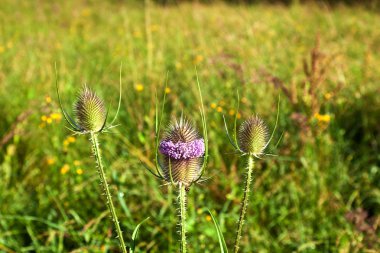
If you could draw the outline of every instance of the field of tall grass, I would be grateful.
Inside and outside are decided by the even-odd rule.
[[[150,217],[140,228],[135,252],[179,252],[177,189],[155,178],[144,167],[154,170],[156,93],[160,100],[166,93],[166,102],[162,123],[165,128],[173,118],[184,115],[202,130],[197,80],[197,72],[202,93],[208,129],[209,149],[208,163],[202,181],[191,186],[188,193],[187,238],[188,252],[221,252],[209,208],[218,222],[230,252],[233,248],[247,165],[230,144],[224,128],[223,114],[231,131],[236,116],[238,124],[252,115],[259,115],[272,131],[276,123],[277,103],[280,97],[278,127],[266,152],[277,156],[265,156],[256,160],[253,185],[241,242],[241,252],[378,252],[380,248],[380,124],[380,17],[378,12],[358,6],[296,5],[230,5],[219,3],[206,5],[190,3],[163,7],[147,1],[22,1],[0,0],[0,252],[119,252],[115,231],[99,187],[98,174],[87,135],[73,135],[60,110],[55,85],[55,63],[63,106],[71,115],[78,91],[86,84],[105,101],[110,119],[115,115],[118,105],[120,67],[121,63],[122,101],[115,128],[99,136],[105,168],[125,241],[130,246],[133,231],[138,223]],[[240,106],[237,112],[237,91],[240,96]]]

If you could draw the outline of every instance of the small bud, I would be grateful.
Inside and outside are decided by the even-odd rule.
[[[200,175],[203,161],[203,157],[205,150],[204,140],[203,139],[191,123],[181,118],[179,121],[176,121],[170,125],[168,129],[165,133],[164,137],[159,146],[159,150],[163,155],[164,159],[163,164],[163,173],[166,181],[172,182],[171,180],[175,183],[182,183],[187,187],[191,185]]]
[[[239,129],[238,134],[239,148],[245,153],[257,156],[258,155],[262,154],[267,145],[268,135],[268,130],[263,120],[256,116],[252,116],[243,122]]]
[[[106,110],[103,102],[95,93],[85,86],[79,95],[77,101],[74,106],[76,114],[77,122],[82,131],[89,132],[97,132],[101,131],[104,126],[106,118]]]

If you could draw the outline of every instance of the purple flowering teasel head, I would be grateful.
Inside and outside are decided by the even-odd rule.
[[[181,183],[188,187],[200,177],[203,162],[203,158],[205,151],[205,145],[204,140],[191,122],[181,117],[179,120],[173,121],[165,132],[163,138],[160,143],[159,148],[160,153],[163,155],[163,162],[162,166],[164,179],[169,182]]]

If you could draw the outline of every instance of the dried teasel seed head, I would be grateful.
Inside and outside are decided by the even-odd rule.
[[[268,139],[268,129],[263,120],[257,116],[252,116],[243,122],[239,129],[238,134],[239,148],[245,153],[257,156],[263,153],[263,152],[266,147]]]
[[[74,108],[76,115],[77,123],[82,131],[87,132],[98,132],[102,130],[105,124],[106,118],[106,110],[103,101],[92,91],[86,86],[85,86],[79,94],[77,101],[74,106]]]
[[[170,124],[164,135],[163,139],[160,143],[159,150],[163,156],[163,173],[165,178],[168,182],[181,183],[188,187],[200,176],[202,164],[203,164],[203,157],[205,150],[204,140],[194,126],[188,121],[182,118],[180,120],[176,120]]]

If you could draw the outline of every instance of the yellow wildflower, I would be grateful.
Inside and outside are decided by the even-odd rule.
[[[133,36],[136,38],[138,38],[142,37],[142,35],[140,31],[136,30],[133,32]]]
[[[0,53],[2,53],[6,50],[5,49],[4,47],[0,45]]]
[[[244,105],[245,104],[248,102],[248,99],[245,97],[242,97],[241,101]]]
[[[48,96],[45,96],[45,101],[47,104],[51,103],[52,100],[50,96],[46,95]]]
[[[182,64],[180,62],[176,62],[175,65],[176,69],[178,70],[182,69]]]
[[[135,85],[135,90],[139,92],[143,91],[144,89],[144,88],[143,84],[139,83]]]
[[[83,170],[80,168],[79,167],[76,171],[77,174],[79,175],[83,174]]]
[[[212,219],[210,215],[207,215],[206,218],[207,221],[211,221]]]
[[[331,119],[331,116],[327,114],[321,114],[317,113],[314,115],[314,119],[315,117],[319,123],[329,123]]]
[[[44,123],[47,119],[47,116],[46,115],[42,115],[41,118],[41,119]]]
[[[64,164],[60,170],[60,173],[64,175],[65,174],[70,170],[70,168],[68,164]]]
[[[168,87],[165,88],[165,93],[168,94],[171,92],[171,89]]]
[[[51,124],[52,122],[52,118],[48,117],[47,118],[46,120],[47,124]]]
[[[150,28],[151,32],[155,32],[159,30],[159,26],[156,24],[154,24],[150,26]]]
[[[49,165],[53,165],[55,162],[56,161],[54,157],[48,157],[46,160],[47,164]]]
[[[234,109],[230,109],[229,111],[229,115],[233,116],[235,114],[235,110]]]
[[[91,9],[87,8],[86,8],[82,10],[82,15],[83,17],[87,17],[91,15]]]
[[[76,138],[72,136],[68,136],[70,137],[67,137],[67,141],[70,143],[74,143],[76,140]]]
[[[64,147],[65,151],[71,142],[72,143],[76,141],[75,137],[71,136],[70,136],[66,138],[63,143]]]
[[[214,109],[218,106],[217,105],[216,103],[211,103],[211,108]]]
[[[11,144],[8,146],[6,151],[8,156],[12,156],[15,155],[16,151],[16,145],[12,144]]]
[[[75,160],[74,160],[73,164],[76,166],[80,166],[81,165],[81,161]]]
[[[217,108],[217,112],[222,112],[223,110],[223,108],[219,106]]]
[[[54,120],[59,121],[63,118],[62,117],[61,113],[52,113],[50,116],[50,118]]]
[[[195,64],[199,64],[199,63],[203,62],[204,58],[202,55],[197,55],[194,59],[193,63]]]
[[[241,118],[241,114],[239,113],[237,113],[237,118],[240,119]]]
[[[324,96],[326,100],[330,100],[332,97],[332,93],[329,92],[324,95]]]

